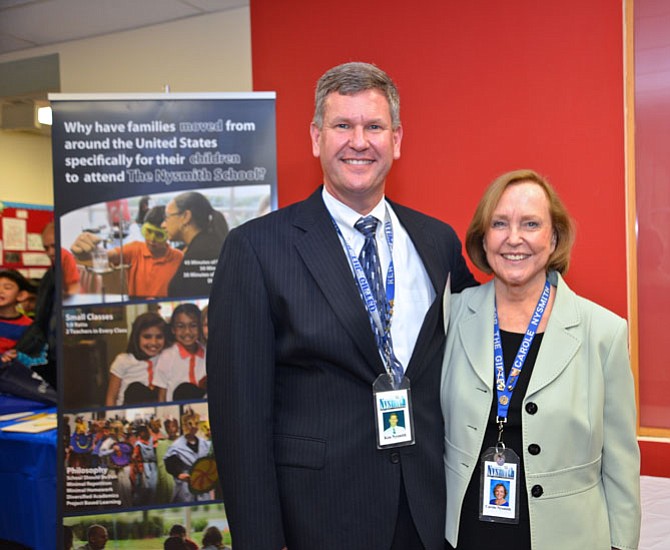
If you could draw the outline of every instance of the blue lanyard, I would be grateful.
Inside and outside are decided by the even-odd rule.
[[[397,361],[393,355],[390,337],[391,324],[394,304],[395,284],[393,253],[393,230],[388,211],[385,212],[384,231],[389,249],[390,261],[386,276],[385,288],[386,296],[386,311],[380,312],[364,271],[357,256],[349,244],[345,239],[336,221],[330,216],[334,226],[347,251],[352,268],[361,294],[367,310],[376,328],[381,341],[381,347],[385,352],[388,369],[391,361]]]
[[[498,401],[497,406],[497,421],[502,432],[502,424],[506,422],[510,400],[519,376],[547,305],[550,295],[551,283],[547,279],[543,291],[519,348],[507,380],[505,380],[503,356],[497,311],[497,306],[494,306],[494,366]]]

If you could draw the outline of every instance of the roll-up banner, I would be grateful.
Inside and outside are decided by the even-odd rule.
[[[76,548],[92,524],[104,526],[109,538],[106,548],[163,548],[164,541],[181,525],[199,545],[206,529],[215,525],[224,535],[224,542],[230,543],[209,431],[205,361],[208,297],[220,250],[229,230],[276,207],[275,93],[51,95],[55,212],[60,256],[73,256],[80,284],[57,299],[59,392],[59,519],[74,531]]]

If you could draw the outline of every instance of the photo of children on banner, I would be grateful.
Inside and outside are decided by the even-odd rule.
[[[202,337],[201,340],[206,349],[208,338],[208,312],[209,306],[205,306],[202,310],[201,315],[201,324],[202,328],[201,333]]]
[[[134,423],[134,432],[136,437],[133,450],[133,464],[136,489],[136,494],[135,503],[141,505],[150,505],[154,503],[157,489],[159,472],[157,464],[156,441],[150,431],[149,423],[156,419],[147,420],[139,420]]]
[[[167,204],[162,228],[166,231],[170,240],[182,242],[184,254],[181,264],[169,283],[168,296],[175,297],[205,296],[209,294],[214,273],[223,243],[229,232],[229,227],[224,215],[212,207],[211,203],[202,193],[192,191],[179,194]]]
[[[156,550],[168,548],[184,550],[230,550],[230,535],[223,502],[211,502],[204,506],[194,506],[190,504],[166,506],[140,510],[114,511],[112,517],[106,512],[63,517],[63,530],[69,534],[68,541],[73,540],[76,549],[87,541],[89,529],[94,525],[104,526],[109,534],[105,549],[120,548],[135,550],[140,548]],[[68,549],[73,547],[66,544],[63,548]],[[197,545],[201,540],[202,546]]]
[[[64,406],[69,409],[86,409],[100,406],[115,407],[171,401],[188,401],[204,399],[206,392],[205,353],[205,333],[201,308],[207,308],[207,300],[201,299],[194,302],[161,302],[108,306],[88,306],[65,310],[64,353],[64,370],[66,378],[78,382],[64,386]]]
[[[198,546],[196,542],[189,538],[188,533],[184,525],[179,524],[175,524],[171,526],[168,534],[168,538],[163,542],[162,550],[198,550]]]
[[[154,384],[156,361],[169,339],[166,321],[157,312],[147,312],[138,316],[133,323],[126,352],[117,355],[112,364],[110,370],[106,402],[107,406],[118,406],[144,403],[158,401],[158,389]]]
[[[161,227],[165,219],[165,206],[155,206],[147,211],[140,229],[143,240],[138,240],[109,249],[105,249],[106,242],[103,236],[90,232],[82,232],[71,245],[71,249],[76,259],[94,273],[103,274],[110,272],[112,268],[125,270],[125,281],[127,293],[130,297],[140,297],[151,298],[167,296],[169,283],[181,265],[183,253],[169,245],[167,232]]]
[[[175,478],[175,489],[172,502],[186,502],[210,500],[214,498],[214,490],[218,482],[218,476],[214,459],[211,441],[199,434],[200,415],[188,407],[182,417],[182,431],[183,435],[176,439],[167,451],[164,458],[166,470]]]
[[[201,399],[205,397],[207,389],[207,380],[205,358],[205,347],[200,340],[202,333],[201,312],[197,305],[190,303],[183,303],[176,307],[170,319],[170,326],[175,343],[163,351],[157,361],[154,383],[159,389],[158,394],[159,401],[179,401]]]
[[[66,469],[67,482],[74,487],[78,481],[77,468],[102,468],[99,478],[103,485],[107,483],[111,489],[100,493],[92,490],[90,494],[77,492],[74,497],[66,490],[66,502],[72,502],[77,496],[95,503],[86,508],[99,509],[166,504],[179,502],[206,501],[215,499],[218,485],[218,476],[212,455],[211,436],[208,428],[206,403],[184,407],[174,406],[114,411],[114,416],[109,418],[96,418],[106,413],[83,413],[74,417],[64,417],[71,433],[66,451]],[[179,436],[179,423],[176,419],[181,412],[183,435]],[[85,507],[69,505],[79,510]]]
[[[122,198],[94,204],[64,214],[61,218],[61,243],[65,252],[74,254],[81,276],[81,287],[76,296],[68,296],[63,303],[69,306],[99,303],[123,302],[140,298],[193,297],[208,296],[221,247],[230,227],[234,227],[266,212],[259,205],[268,203],[271,189],[269,185],[232,186],[194,191],[173,192]]]
[[[163,503],[167,503],[171,502],[175,491],[175,486],[174,477],[167,472],[164,459],[168,449],[180,435],[180,421],[175,417],[168,416],[163,418],[162,423],[163,432],[159,429],[154,435],[156,440],[156,453],[158,472],[159,470],[156,494],[156,502]]]

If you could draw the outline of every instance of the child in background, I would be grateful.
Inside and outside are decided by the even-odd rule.
[[[155,384],[158,357],[165,347],[167,336],[167,322],[156,312],[147,312],[138,316],[133,323],[126,353],[119,354],[114,360],[111,366],[106,401],[106,406],[125,405],[158,401],[158,389]]]
[[[0,269],[0,356],[14,348],[17,342],[33,321],[18,311],[17,307],[20,302],[28,297],[28,292],[30,285],[27,279],[19,272],[13,269]],[[15,353],[3,357],[3,361],[8,360],[15,357]]]
[[[169,283],[181,265],[183,253],[170,246],[167,233],[161,226],[165,219],[165,206],[157,206],[150,209],[145,216],[141,231],[144,240],[132,242],[107,250],[108,261],[113,265],[128,264],[128,295],[136,297],[162,297],[167,296]],[[77,237],[71,248],[76,258],[81,262],[87,265],[92,262],[92,253],[97,250],[101,242],[101,237],[85,231]]]
[[[39,284],[39,279],[25,279],[28,283],[28,287],[26,291],[26,295],[19,303],[17,309],[18,311],[33,320],[36,314],[37,296]]]
[[[206,392],[205,348],[199,341],[202,332],[201,313],[198,307],[191,303],[182,303],[175,309],[170,322],[171,329],[176,343],[164,351],[158,361],[156,370],[155,385],[159,387],[159,401],[171,401],[200,399],[204,397]]]

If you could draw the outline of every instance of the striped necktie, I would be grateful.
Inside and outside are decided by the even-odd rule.
[[[359,261],[367,279],[370,290],[376,302],[382,325],[382,333],[370,314],[370,319],[377,345],[394,379],[396,385],[400,385],[403,375],[403,367],[395,357],[389,327],[390,323],[389,314],[389,305],[386,296],[377,245],[375,237],[376,229],[380,221],[371,215],[360,219],[353,225],[366,239],[359,255]]]
[[[365,274],[373,296],[375,299],[383,324],[386,325],[386,299],[378,251],[375,236],[376,229],[379,221],[371,215],[358,220],[355,224],[355,228],[364,235],[365,241],[359,256],[359,260]]]

